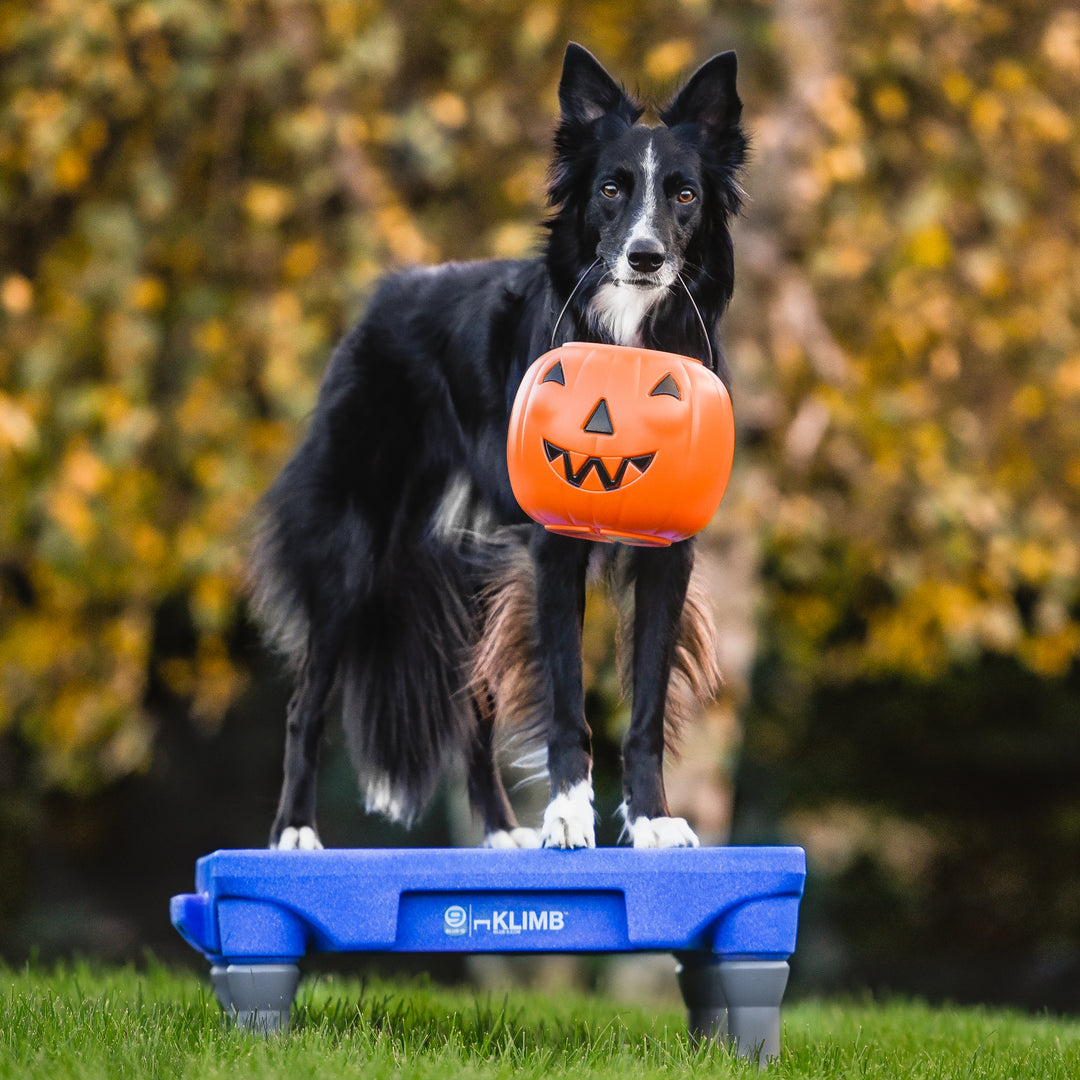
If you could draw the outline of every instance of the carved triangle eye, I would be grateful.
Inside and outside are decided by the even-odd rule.
[[[677,399],[681,400],[681,394],[679,388],[672,375],[668,372],[650,392],[649,396],[671,396]]]
[[[565,377],[561,361],[557,361],[547,372],[541,381],[543,383],[554,382],[559,384],[565,386]]]

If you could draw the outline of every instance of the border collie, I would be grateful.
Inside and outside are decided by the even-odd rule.
[[[283,785],[269,840],[272,848],[319,848],[314,808],[317,758],[329,695],[339,685],[346,735],[369,810],[408,824],[423,807],[447,762],[463,754],[470,798],[490,846],[575,848],[595,846],[590,730],[584,716],[581,642],[588,564],[595,553],[627,598],[624,676],[632,693],[632,713],[623,748],[625,834],[635,847],[697,845],[686,821],[669,816],[662,771],[664,749],[681,711],[714,695],[719,684],[714,632],[702,590],[692,582],[693,540],[655,549],[612,546],[555,535],[528,521],[513,499],[506,463],[507,419],[521,378],[533,359],[569,339],[649,347],[692,355],[728,380],[717,327],[734,288],[730,222],[740,207],[739,173],[746,153],[733,52],[704,63],[651,126],[639,122],[644,111],[586,49],[570,43],[563,62],[545,252],[536,259],[453,264],[403,272],[383,281],[361,321],[341,341],[330,361],[307,435],[263,500],[252,566],[253,597],[269,637],[295,670],[295,689],[288,706]],[[496,725],[522,725],[545,744],[551,797],[538,829],[517,827],[494,755]]]

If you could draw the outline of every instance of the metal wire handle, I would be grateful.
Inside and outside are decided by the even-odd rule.
[[[708,366],[712,371],[715,367],[715,359],[710,336],[697,304],[681,273],[677,273],[677,277],[685,292],[691,304],[704,339],[709,359]],[[550,349],[555,348],[555,340],[558,328],[573,298],[589,274],[601,260],[598,256],[583,272],[572,289],[554,324],[549,344]]]

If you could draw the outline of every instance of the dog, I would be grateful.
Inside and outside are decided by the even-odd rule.
[[[730,224],[741,208],[740,174],[746,153],[734,53],[718,54],[697,70],[651,126],[640,121],[644,111],[584,47],[570,43],[562,67],[545,248],[537,258],[450,264],[399,272],[378,286],[366,312],[332,354],[306,436],[262,500],[251,565],[254,610],[296,674],[287,714],[283,785],[269,840],[272,849],[319,849],[315,810],[316,766],[329,695],[339,685],[345,732],[368,810],[408,824],[424,808],[446,763],[463,757],[470,800],[491,847],[595,847],[590,728],[585,720],[581,646],[587,574],[598,554],[627,598],[625,674],[632,688],[632,712],[623,748],[624,836],[636,847],[695,846],[699,841],[685,820],[670,816],[664,790],[663,756],[683,702],[711,698],[719,686],[714,629],[702,591],[692,580],[693,539],[662,548],[612,546],[554,534],[529,521],[513,499],[506,461],[507,417],[528,365],[551,347],[573,340],[656,348],[696,357],[729,382],[718,326],[733,291],[734,267]],[[538,829],[517,825],[495,760],[496,728],[517,723],[544,743],[551,796]]]

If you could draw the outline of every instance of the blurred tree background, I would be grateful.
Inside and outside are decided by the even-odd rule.
[[[597,2],[473,0],[0,0],[0,955],[79,948],[109,955],[174,948],[164,901],[189,885],[193,858],[215,847],[262,844],[277,794],[285,686],[245,614],[243,560],[251,509],[301,432],[330,349],[382,272],[409,263],[527,253],[537,249],[561,55],[568,38],[587,44],[618,76],[658,101],[712,52],[735,47],[754,152],[737,240],[738,287],[726,331],[741,442],[729,495],[709,534],[730,688],[681,766],[685,808],[711,839],[803,842],[813,870],[796,970],[805,988],[869,986],[1069,1008],[1080,1007],[1080,458],[1080,136],[1080,14],[1065,0],[834,0]],[[322,828],[330,843],[409,842],[402,834],[363,820],[340,753],[324,761]],[[620,704],[613,696],[610,658],[599,632],[588,640],[603,812],[614,809]],[[449,842],[443,815],[430,814],[421,837]]]

